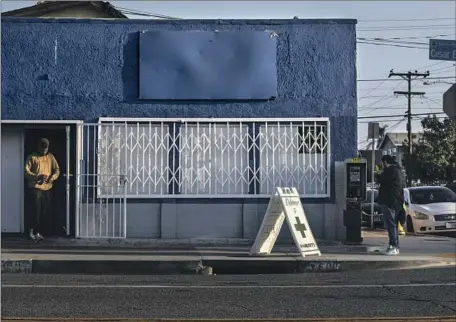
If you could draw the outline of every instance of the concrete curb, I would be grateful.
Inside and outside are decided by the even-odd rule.
[[[24,273],[22,274],[32,273],[32,260],[10,260],[6,259],[6,260],[2,259],[1,262],[1,272],[4,273]]]
[[[2,260],[2,273],[22,273],[45,274],[108,274],[115,275],[119,274],[132,275],[195,275],[197,272],[197,268],[201,265],[200,261],[185,260],[181,261],[172,260],[166,261],[132,260],[127,261],[117,260],[30,260],[26,261],[20,260],[7,260]]]
[[[199,322],[203,321],[210,322],[242,322],[246,321],[263,322],[455,322],[455,316],[425,317],[412,317],[362,317],[340,318],[269,318],[247,319],[236,318],[232,319],[215,319],[217,318],[209,319],[181,318],[53,318],[37,318],[33,317],[29,318],[15,317],[3,317],[1,321],[8,322],[18,321],[27,322],[55,322],[53,321],[64,322],[68,321],[77,322]]]
[[[195,260],[163,260],[159,261],[145,260],[44,260],[12,260],[4,259],[2,263],[2,273],[43,274],[106,274],[115,275],[119,274],[132,275],[190,275],[201,274],[205,275],[218,274],[246,275],[253,274],[281,274],[334,272],[373,269],[401,269],[423,267],[438,267],[455,265],[455,260],[407,260],[391,261],[371,260],[367,261],[353,260],[312,259],[304,260],[270,260],[266,259],[244,260],[221,259]]]
[[[238,260],[230,260],[223,259],[219,260],[204,260],[203,265],[212,267],[214,274],[229,274],[233,275],[240,274],[281,274],[337,272],[359,270],[397,269],[424,267],[437,267],[455,265],[455,261],[435,260],[437,261],[425,260],[393,261],[379,261],[340,260],[316,259],[288,261],[274,260],[260,260],[239,262]]]

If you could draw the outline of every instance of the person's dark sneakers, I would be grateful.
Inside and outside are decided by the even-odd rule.
[[[39,233],[38,232],[35,236],[37,242],[43,241],[44,239],[44,237]]]

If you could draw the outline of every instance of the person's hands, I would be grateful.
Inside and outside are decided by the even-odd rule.
[[[43,174],[41,174],[37,176],[37,180],[39,181],[43,181],[47,180],[47,176]]]

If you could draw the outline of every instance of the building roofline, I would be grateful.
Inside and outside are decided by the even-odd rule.
[[[311,24],[334,25],[340,25],[344,24],[353,25],[357,24],[357,19],[128,19],[122,20],[110,18],[93,18],[89,19],[85,18],[46,18],[3,16],[3,13],[1,18],[2,22],[27,23],[90,23],[95,24],[99,23],[114,24],[147,24],[152,22],[154,24],[169,24],[171,23],[186,24],[190,25],[196,23],[219,25],[300,25]]]
[[[401,134],[406,134],[408,133],[400,132],[388,132],[390,133],[385,133],[385,134],[382,140],[378,146],[378,149],[382,149],[383,144],[385,141],[387,137],[392,142],[394,146],[403,146],[400,144],[396,144],[395,145],[394,140],[393,141],[390,137],[390,135]],[[413,136],[417,136],[416,137],[421,135],[421,133],[417,132],[419,133],[414,132],[416,133],[412,133],[412,141],[414,140]]]
[[[383,146],[384,143],[387,137],[387,135],[385,134],[382,139],[382,141],[378,145],[377,149],[380,150],[382,150]],[[390,140],[389,137],[388,139]]]

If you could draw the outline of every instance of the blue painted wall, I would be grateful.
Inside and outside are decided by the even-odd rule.
[[[9,18],[4,17],[2,23],[2,119],[78,119],[90,121],[102,116],[127,117],[308,117],[331,116],[332,140],[332,160],[341,160],[356,154],[356,45],[355,20],[209,20],[159,21],[135,20],[121,21]],[[158,29],[179,30],[272,30],[278,33],[277,57],[278,79],[278,96],[276,100],[267,102],[146,102],[138,100],[139,75],[138,70],[138,31]]]

